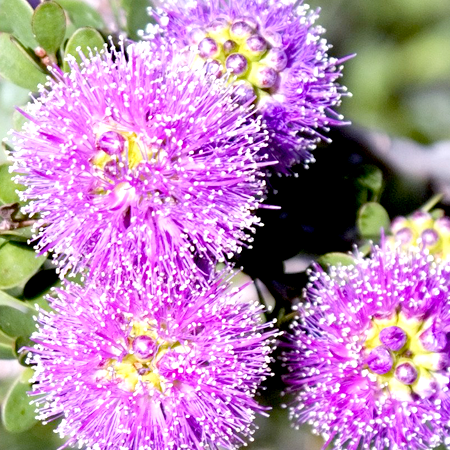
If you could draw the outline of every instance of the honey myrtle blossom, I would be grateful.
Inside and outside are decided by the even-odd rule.
[[[240,297],[239,290],[226,291],[227,286],[216,282],[206,288],[181,291],[170,284],[153,282],[141,288],[123,292],[120,297],[111,298],[101,289],[92,288],[88,291],[75,284],[67,285],[66,290],[56,289],[55,299],[49,299],[54,312],[39,311],[39,329],[31,338],[36,344],[30,360],[35,370],[33,389],[40,419],[46,421],[63,417],[56,431],[69,438],[66,445],[98,450],[231,449],[237,448],[250,439],[255,427],[252,423],[256,413],[265,414],[266,408],[259,405],[254,398],[258,386],[270,373],[268,362],[275,332],[271,323],[261,323],[261,305],[256,302],[246,302]]]
[[[389,239],[389,243],[393,246],[398,245],[402,248],[407,250],[410,246],[424,246],[434,256],[446,261],[450,260],[450,218],[441,214],[433,215],[424,211],[418,210],[408,217],[398,216],[392,222],[390,232],[392,235]],[[435,213],[439,213],[438,209]]]
[[[310,11],[308,6],[300,4],[295,0],[282,1],[270,0],[232,0],[226,3],[220,0],[187,2],[179,0],[164,0],[159,8],[150,12],[158,22],[157,28],[150,24],[147,31],[150,36],[160,31],[183,46],[189,46],[197,54],[197,62],[205,61],[209,71],[218,75],[227,72],[235,77],[241,97],[246,101],[255,97],[270,132],[270,157],[278,162],[274,170],[285,175],[293,164],[313,162],[311,152],[323,137],[322,133],[330,126],[342,124],[343,118],[334,111],[347,89],[338,85],[337,81],[341,76],[342,64],[346,58],[340,60],[327,56],[330,46],[322,36],[324,29],[314,24],[318,17],[318,11]]]
[[[299,310],[299,317],[293,326],[284,360],[289,372],[286,378],[289,392],[295,396],[290,411],[295,424],[310,423],[317,434],[321,434],[326,442],[324,447],[338,449],[426,449],[450,442],[449,346],[448,337],[450,330],[450,265],[437,265],[425,252],[416,251],[404,252],[375,248],[370,260],[358,255],[354,266],[331,268],[329,274],[319,269],[310,273],[310,281],[305,292],[305,303]]]
[[[149,43],[141,42],[120,50],[104,49],[78,66],[74,59],[70,60],[71,71],[66,75],[54,69],[54,79],[26,109],[25,116],[29,121],[21,131],[13,134],[12,141],[15,150],[11,155],[17,182],[28,187],[20,196],[30,202],[24,209],[27,214],[39,214],[37,251],[53,251],[63,274],[90,268],[92,277],[98,277],[131,266],[138,273],[143,264],[177,274],[181,281],[198,276],[199,271],[210,271],[215,263],[238,251],[251,239],[249,233],[260,220],[253,213],[261,201],[266,186],[259,167],[267,163],[255,163],[255,154],[264,150],[267,138],[260,117],[255,117],[252,105],[239,105],[232,98],[233,91],[222,83],[206,81],[204,72],[190,69],[189,64],[176,57],[170,44],[155,51]]]

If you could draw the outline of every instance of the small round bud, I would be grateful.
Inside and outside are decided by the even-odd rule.
[[[230,34],[234,41],[235,40],[242,41],[246,39],[252,35],[254,31],[252,27],[246,22],[239,20],[233,23],[230,29]]]
[[[247,60],[242,54],[238,53],[234,53],[227,57],[226,64],[226,68],[230,71],[235,75],[241,75],[247,70],[248,66]]]
[[[441,331],[436,330],[434,324],[420,334],[419,340],[424,349],[431,352],[440,352],[444,350],[447,345],[447,337],[445,333]]]
[[[269,44],[273,47],[281,47],[283,43],[281,34],[277,33],[279,32],[265,30],[267,31],[264,31],[264,37]]]
[[[199,28],[195,28],[189,32],[188,35],[188,39],[191,44],[193,44],[198,45],[201,41],[207,37],[207,35],[204,30],[203,30]]]
[[[393,234],[397,233],[399,230],[409,226],[409,220],[406,218],[402,216],[398,216],[392,220],[390,229]]]
[[[227,41],[223,43],[223,48],[226,55],[228,55],[232,53],[237,47],[237,43],[231,40],[227,40]]]
[[[108,131],[104,133],[97,139],[96,146],[97,149],[103,151],[109,155],[117,155],[123,152],[125,144],[126,139],[120,134],[114,131]]]
[[[413,238],[413,234],[411,229],[407,227],[403,228],[402,228],[395,233],[395,237],[397,241],[404,245],[405,245],[411,242]]]
[[[238,17],[235,21],[241,21],[245,22],[251,27],[255,30],[258,29],[258,25],[259,26],[256,20],[251,17],[245,16],[240,16],[242,17]]]
[[[390,352],[386,347],[382,346],[378,346],[370,352],[366,359],[366,362],[369,367],[371,371],[377,374],[382,375],[388,372],[392,369],[393,364],[393,360],[392,356]]]
[[[414,212],[411,216],[411,218],[416,226],[425,226],[432,225],[433,221],[433,220],[431,216],[428,212],[421,211],[419,210]]]
[[[262,55],[267,49],[267,43],[265,39],[261,36],[257,35],[254,35],[249,37],[246,41],[246,46],[249,51],[255,55]]]
[[[256,97],[254,89],[251,83],[244,80],[240,80],[233,84],[235,88],[232,93],[232,98],[237,100],[238,103],[242,105],[246,104],[249,102],[254,101]]]
[[[440,218],[435,221],[435,227],[438,231],[447,235],[450,234],[450,217],[445,216]]]
[[[216,35],[224,32],[228,30],[230,24],[229,23],[226,19],[222,18],[216,18],[216,19],[209,23],[206,28],[207,32],[213,35]]]
[[[422,242],[425,246],[430,247],[434,246],[438,241],[439,240],[439,236],[437,232],[433,229],[428,228],[422,232],[421,237]]]
[[[391,350],[395,351],[399,351],[405,344],[407,340],[407,336],[404,330],[399,327],[395,326],[392,326],[382,329],[379,335],[380,340],[385,346]]]
[[[40,47],[36,47],[34,50],[35,55],[40,58],[44,58],[47,54],[44,48]]]
[[[215,60],[210,61],[206,62],[205,66],[206,74],[212,76],[218,77],[219,79],[222,74],[222,65],[219,61]]]
[[[264,62],[270,67],[279,72],[286,68],[288,62],[288,58],[285,51],[281,49],[277,48],[271,48],[267,54],[264,59]]]
[[[133,341],[132,346],[133,352],[136,357],[143,360],[151,358],[156,352],[156,345],[154,341],[151,337],[145,335],[141,335],[136,337]]]
[[[117,178],[119,174],[119,170],[117,162],[118,161],[112,160],[106,162],[103,168],[103,171],[106,176],[112,179]]]
[[[249,76],[249,79],[253,84],[262,89],[272,88],[276,83],[278,79],[278,73],[273,69],[269,67],[260,65],[255,71],[252,71],[251,80]]]
[[[418,374],[417,370],[413,364],[409,362],[405,362],[398,365],[395,370],[394,375],[397,380],[406,385],[411,385],[417,380]]]
[[[200,42],[198,46],[199,54],[202,58],[206,59],[214,57],[218,52],[219,49],[217,44],[215,40],[209,37],[204,39]]]
[[[43,65],[48,66],[52,66],[53,63],[51,58],[48,56],[44,56],[41,60]]]

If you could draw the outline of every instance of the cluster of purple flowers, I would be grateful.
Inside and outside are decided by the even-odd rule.
[[[260,221],[254,212],[265,198],[267,167],[286,175],[294,164],[314,161],[311,152],[329,126],[344,123],[334,110],[346,90],[337,84],[343,61],[328,57],[329,46],[322,37],[323,29],[314,25],[318,14],[295,1],[251,0],[225,2],[214,0],[187,5],[169,1],[152,13],[159,23],[157,38],[137,43],[122,40],[117,47],[112,43],[88,57],[81,53],[82,65],[70,56],[68,74],[54,66],[50,80],[22,113],[28,120],[21,131],[13,133],[11,158],[17,182],[27,187],[20,195],[27,203],[23,210],[35,220],[35,248],[39,253],[52,252],[61,276],[82,274],[85,286],[67,282],[49,298],[51,312],[40,310],[29,361],[35,369],[33,395],[42,421],[63,418],[56,431],[68,438],[66,445],[95,450],[233,449],[246,444],[254,430],[254,415],[266,411],[254,399],[259,386],[269,374],[270,353],[277,333],[262,321],[261,306],[243,299],[216,268],[219,262],[231,269],[229,258],[251,244],[251,234]]]
[[[188,2],[188,4],[180,0],[164,0],[161,8],[153,11],[153,15],[167,37],[174,39],[181,47],[187,45],[195,52],[199,60],[206,62],[209,71],[217,76],[227,73],[233,75],[234,82],[240,89],[240,95],[245,99],[256,98],[256,102],[269,130],[269,158],[277,162],[273,169],[280,174],[288,174],[293,164],[301,163],[306,164],[314,161],[311,151],[324,136],[320,132],[329,126],[342,124],[342,117],[333,110],[340,104],[342,95],[347,95],[346,89],[336,83],[341,74],[342,64],[348,57],[339,60],[328,56],[329,45],[322,35],[325,29],[314,25],[319,12],[309,10],[309,6],[295,0],[278,1],[274,0],[233,0],[226,2],[219,0]]]
[[[289,411],[294,422],[311,424],[315,432],[323,436],[327,446],[337,449],[427,449],[450,443],[450,344],[448,337],[450,330],[450,265],[438,263],[426,252],[412,248],[408,251],[390,250],[386,247],[375,249],[371,258],[358,256],[354,266],[333,268],[328,274],[319,268],[311,273],[305,297],[306,302],[299,311],[299,318],[293,325],[284,361],[289,373],[286,377],[289,392],[296,396]]]

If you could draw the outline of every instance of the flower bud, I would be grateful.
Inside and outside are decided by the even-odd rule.
[[[370,352],[366,359],[366,362],[372,372],[381,375],[385,374],[391,370],[393,365],[393,360],[392,356],[390,352],[386,347],[382,346],[378,346]]]
[[[437,232],[433,229],[429,228],[422,232],[421,237],[422,243],[427,247],[431,247],[435,245],[438,241],[439,240],[439,236]]]
[[[287,65],[288,59],[285,51],[279,48],[271,48],[267,54],[264,58],[263,62],[278,72],[284,70]]]
[[[436,371],[443,370],[448,367],[449,359],[447,353],[429,353],[427,354],[419,354],[414,357],[414,363],[417,365],[429,370]]]
[[[244,50],[247,55],[252,59],[258,59],[266,52],[267,48],[267,43],[265,39],[261,36],[257,35],[253,35],[248,38],[245,43]]]
[[[411,243],[411,242],[413,238],[413,234],[410,228],[404,227],[399,230],[395,233],[395,237],[397,241],[404,245]]]
[[[218,53],[219,49],[218,45],[214,39],[208,37],[204,39],[200,42],[198,46],[199,54],[202,58],[206,59],[215,57]]]
[[[223,47],[225,55],[228,55],[232,53],[237,47],[237,43],[231,40],[228,40],[224,42]]]
[[[208,33],[209,34],[213,36],[219,35],[227,31],[229,27],[229,23],[226,19],[222,18],[217,18],[211,22],[207,25],[206,29]]]
[[[392,220],[390,229],[393,234],[395,234],[400,230],[404,228],[409,226],[409,221],[406,217],[400,216],[398,216]]]
[[[206,62],[205,67],[205,68],[207,75],[214,76],[218,78],[222,75],[222,65],[219,61],[215,60],[210,61]]]
[[[264,37],[269,44],[273,47],[281,47],[283,43],[282,40],[282,36],[278,32],[266,30],[265,32],[264,30]]]
[[[107,131],[101,135],[97,140],[96,144],[96,148],[110,155],[117,155],[123,152],[126,139],[120,134],[114,131]]]
[[[278,73],[273,69],[269,67],[259,64],[254,64],[252,68],[251,72],[248,78],[251,83],[258,87],[262,89],[267,89],[273,87],[276,83],[278,79]]]
[[[156,352],[156,345],[154,341],[151,337],[145,335],[141,335],[136,337],[133,341],[132,345],[133,353],[137,358],[145,360],[151,358]]]
[[[233,23],[230,29],[230,35],[232,39],[238,42],[242,42],[244,41],[253,34],[254,30],[248,23],[244,21],[238,20]]]
[[[386,328],[382,329],[379,335],[380,341],[387,347],[391,350],[395,351],[399,351],[405,344],[407,340],[407,336],[404,330],[396,326],[391,326]]]
[[[235,88],[232,93],[232,98],[237,100],[238,103],[242,105],[254,100],[256,97],[254,89],[251,83],[244,80],[240,80],[234,83]]]
[[[189,32],[188,35],[188,39],[191,44],[193,44],[198,45],[201,41],[207,37],[207,35],[204,30],[203,30],[199,28],[195,28]]]
[[[418,374],[417,370],[413,364],[409,362],[403,362],[396,367],[394,374],[395,378],[402,383],[406,385],[411,385],[417,380]]]
[[[247,70],[248,66],[247,60],[242,54],[238,53],[234,53],[234,54],[229,55],[226,61],[226,67],[232,74],[237,75],[241,75]]]
[[[419,339],[421,344],[424,349],[430,352],[440,352],[444,350],[447,345],[447,337],[445,333],[441,331],[436,330],[435,325],[432,325],[420,334]]]
[[[450,235],[450,217],[445,216],[440,218],[435,221],[435,227],[438,231],[439,232],[446,235],[446,236]]]
[[[439,384],[436,380],[435,377],[430,374],[427,370],[423,369],[419,369],[419,375],[417,380],[412,389],[418,395],[422,398],[428,398],[435,394],[439,388]]]

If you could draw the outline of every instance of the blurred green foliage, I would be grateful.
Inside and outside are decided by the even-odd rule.
[[[310,0],[311,8],[322,7],[319,23],[327,29],[326,38],[333,44],[332,55],[338,57],[356,53],[356,57],[345,64],[343,82],[353,94],[353,98],[344,100],[340,111],[356,125],[383,130],[394,135],[403,135],[426,143],[450,138],[450,41],[450,2],[446,0],[378,0],[369,1],[359,0]]]

